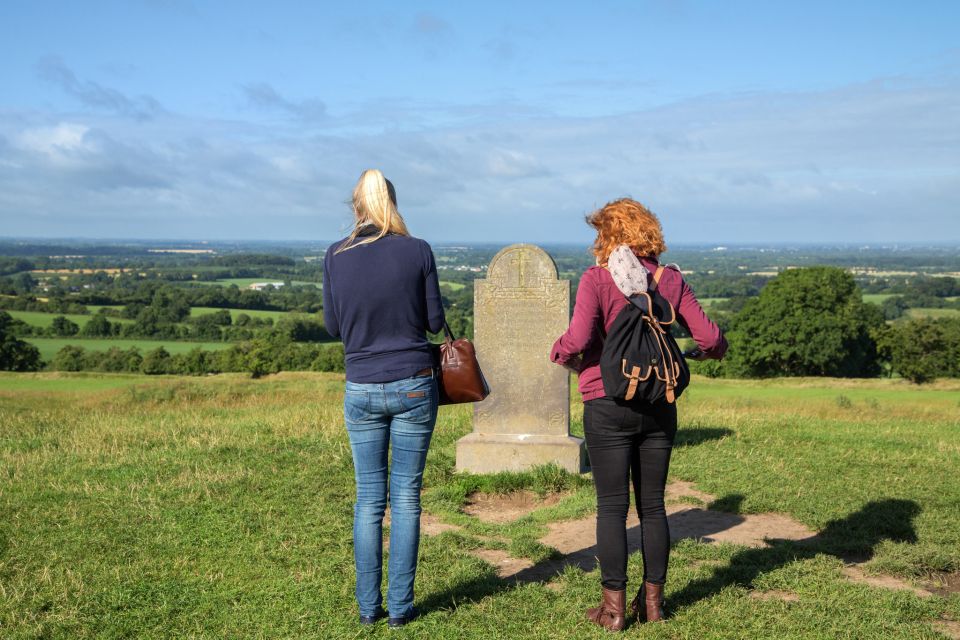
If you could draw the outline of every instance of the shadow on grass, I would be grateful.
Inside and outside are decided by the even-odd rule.
[[[418,607],[425,612],[436,609],[445,609],[466,601],[474,601],[521,584],[548,582],[563,573],[567,567],[574,567],[585,572],[593,571],[597,565],[597,549],[595,544],[562,553],[532,565],[506,577],[488,576],[472,579],[444,592],[428,596]],[[708,511],[698,509],[681,511],[668,515],[672,540],[676,541],[684,538],[707,539],[712,535],[739,525],[744,521],[744,517],[735,512]],[[579,528],[566,532],[569,537],[578,540],[595,540],[595,526],[592,519],[584,519],[569,524]],[[640,551],[642,546],[642,533],[640,525],[627,528],[627,547],[628,555]],[[729,511],[736,511],[744,496],[735,495],[722,499]]]
[[[921,510],[918,504],[910,500],[886,499],[868,503],[861,509],[843,518],[828,522],[825,528],[816,535],[797,541],[771,540],[769,547],[748,549],[735,554],[728,565],[717,569],[710,577],[691,582],[668,599],[669,608],[676,609],[686,607],[715,594],[730,586],[753,587],[754,580],[759,576],[798,560],[810,559],[819,554],[833,555],[845,562],[863,562],[871,559],[877,546],[884,541],[915,543],[917,539],[913,521]]]
[[[749,549],[736,553],[727,566],[719,568],[709,577],[692,582],[668,598],[668,608],[679,609],[711,596],[732,585],[751,588],[756,577],[798,560],[810,559],[821,553],[833,555],[847,562],[863,562],[871,558],[877,545],[885,540],[913,543],[917,541],[913,520],[921,511],[918,504],[910,500],[888,499],[868,503],[861,509],[843,518],[830,521],[820,533],[802,540],[771,540],[768,547]],[[429,595],[417,606],[424,612],[455,607],[467,602],[474,602],[524,583],[550,581],[571,565],[588,572],[596,568],[596,548],[595,544],[557,558],[546,559],[505,579],[489,575],[468,580],[443,591]],[[671,516],[671,538],[675,541],[682,538],[706,539],[711,534],[733,527],[744,520],[736,513],[743,498],[739,494],[718,499],[715,505],[726,512],[716,512],[718,516],[691,524],[678,522]],[[628,550],[631,554],[641,548],[640,526],[628,529]]]
[[[696,446],[712,440],[719,440],[734,434],[733,430],[726,428],[704,427],[698,428],[682,428],[677,430],[675,438],[674,448]]]

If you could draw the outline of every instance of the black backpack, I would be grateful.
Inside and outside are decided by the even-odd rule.
[[[689,369],[677,343],[670,333],[670,326],[675,322],[676,314],[672,304],[656,291],[664,267],[660,266],[654,275],[652,283],[647,292],[630,296],[629,302],[616,317],[605,339],[600,359],[601,376],[606,396],[622,400],[656,402],[663,399],[672,404],[689,383]]]

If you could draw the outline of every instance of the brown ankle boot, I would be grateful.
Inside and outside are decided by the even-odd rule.
[[[644,582],[639,590],[637,595],[630,604],[630,613],[640,621],[654,622],[661,621],[665,618],[663,607],[664,605],[663,594],[663,585]]]
[[[600,606],[588,609],[586,613],[587,618],[592,622],[610,631],[621,631],[626,627],[625,610],[626,602],[625,598],[626,594],[625,590],[616,591],[602,588],[602,600]]]

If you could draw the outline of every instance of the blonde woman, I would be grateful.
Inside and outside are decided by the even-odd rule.
[[[356,574],[356,592],[361,624],[373,624],[386,616],[390,627],[401,627],[416,617],[413,601],[419,537],[420,495],[425,461],[437,415],[438,393],[426,331],[440,332],[444,319],[434,257],[429,243],[411,236],[398,210],[394,187],[377,169],[363,171],[353,193],[354,228],[346,238],[331,245],[325,256],[323,276],[323,310],[327,331],[344,342],[346,358],[346,380],[344,413],[355,469],[354,550]],[[387,611],[382,607],[382,524],[389,495],[391,513]],[[388,473],[388,452],[392,448],[392,460]]]
[[[605,396],[599,363],[605,337],[619,312],[629,303],[608,269],[608,257],[625,244],[647,271],[640,271],[650,287],[659,267],[659,255],[666,250],[660,223],[656,216],[639,202],[625,198],[611,202],[587,217],[587,222],[598,232],[592,249],[598,265],[588,268],[580,280],[572,319],[568,330],[554,343],[551,359],[578,372],[584,407],[583,423],[597,497],[597,552],[601,573],[602,599],[600,605],[586,611],[589,620],[609,630],[621,631],[626,625],[627,548],[625,523],[629,508],[631,475],[641,524],[644,573],[641,589],[630,605],[630,615],[649,622],[663,620],[663,588],[666,581],[670,539],[664,504],[664,491],[677,424],[676,403],[625,401]],[[722,332],[706,315],[679,270],[669,267],[663,269],[657,286],[659,293],[673,305],[680,323],[687,327],[697,344],[696,359],[722,358],[728,346]]]

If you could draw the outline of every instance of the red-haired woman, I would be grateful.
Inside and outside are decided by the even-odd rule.
[[[677,423],[676,403],[625,401],[605,396],[599,364],[604,339],[619,312],[629,303],[606,267],[609,256],[619,247],[626,244],[645,269],[644,278],[657,271],[660,256],[666,249],[659,219],[643,205],[629,198],[610,202],[585,219],[598,232],[593,248],[597,264],[584,272],[578,288],[573,316],[568,330],[554,343],[550,359],[577,372],[584,405],[583,424],[597,496],[597,551],[601,572],[602,598],[600,606],[587,610],[589,620],[610,630],[622,630],[626,624],[627,549],[626,532],[631,473],[641,525],[644,572],[642,587],[630,606],[632,615],[654,622],[663,619],[663,588],[666,578],[670,539],[664,504],[664,490]],[[698,358],[722,358],[728,346],[720,329],[707,317],[678,269],[664,268],[656,290],[673,305],[682,324],[689,330],[701,353]]]

